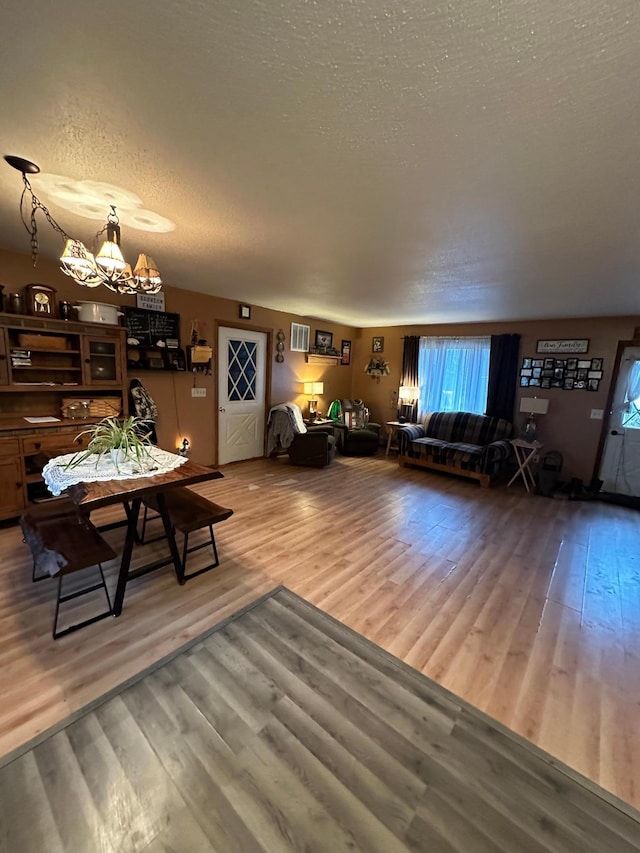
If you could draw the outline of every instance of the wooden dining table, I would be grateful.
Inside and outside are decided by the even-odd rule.
[[[146,477],[77,483],[69,487],[67,493],[78,507],[79,511],[88,513],[105,506],[122,503],[126,513],[126,533],[119,571],[113,608],[114,617],[121,615],[127,582],[171,563],[174,567],[178,581],[184,583],[181,559],[175,539],[175,534],[166,508],[165,493],[172,488],[188,486],[224,477],[221,472],[189,460],[170,471]],[[130,571],[131,561],[134,546],[139,540],[137,529],[141,505],[144,498],[153,495],[161,516],[169,548],[170,558],[159,559]],[[114,525],[105,525],[101,530],[108,529]]]

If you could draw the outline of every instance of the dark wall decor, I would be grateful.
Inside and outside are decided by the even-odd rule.
[[[320,330],[315,330],[315,345],[309,347],[309,352],[313,354],[329,355],[341,357],[342,353],[333,346],[333,333],[331,332]]]
[[[144,370],[186,370],[185,352],[180,346],[179,336],[180,324],[180,314],[128,307],[124,307],[124,319],[127,330],[127,365],[129,369]]]
[[[384,337],[380,336],[374,336],[372,339],[372,353],[384,353]]]
[[[341,365],[350,365],[351,345],[351,340],[346,340],[344,338],[341,342]]]
[[[539,387],[543,389],[556,388],[567,390],[581,390],[598,391],[600,382],[603,376],[603,358],[581,359],[577,357],[556,358],[552,357],[538,358],[524,357],[522,361],[522,366],[520,370],[520,387]]]

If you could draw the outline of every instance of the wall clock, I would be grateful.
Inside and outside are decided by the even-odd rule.
[[[34,283],[28,285],[24,288],[26,305],[28,313],[32,315],[47,315],[52,317],[56,316],[56,289],[47,285]]]

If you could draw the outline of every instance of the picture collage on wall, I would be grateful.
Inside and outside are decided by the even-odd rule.
[[[579,390],[598,391],[600,382],[603,376],[603,358],[580,359],[575,357],[559,358],[550,357],[540,358],[534,358],[524,357],[522,361],[522,366],[520,372],[520,387],[538,387],[543,389],[556,388],[566,390]]]

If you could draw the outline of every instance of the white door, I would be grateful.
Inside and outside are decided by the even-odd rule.
[[[602,491],[629,496],[640,496],[640,347],[626,347],[622,356],[614,395],[612,403],[599,476],[603,482]]]
[[[264,452],[266,333],[224,327],[220,327],[218,342],[218,463],[223,464],[263,456]]]

